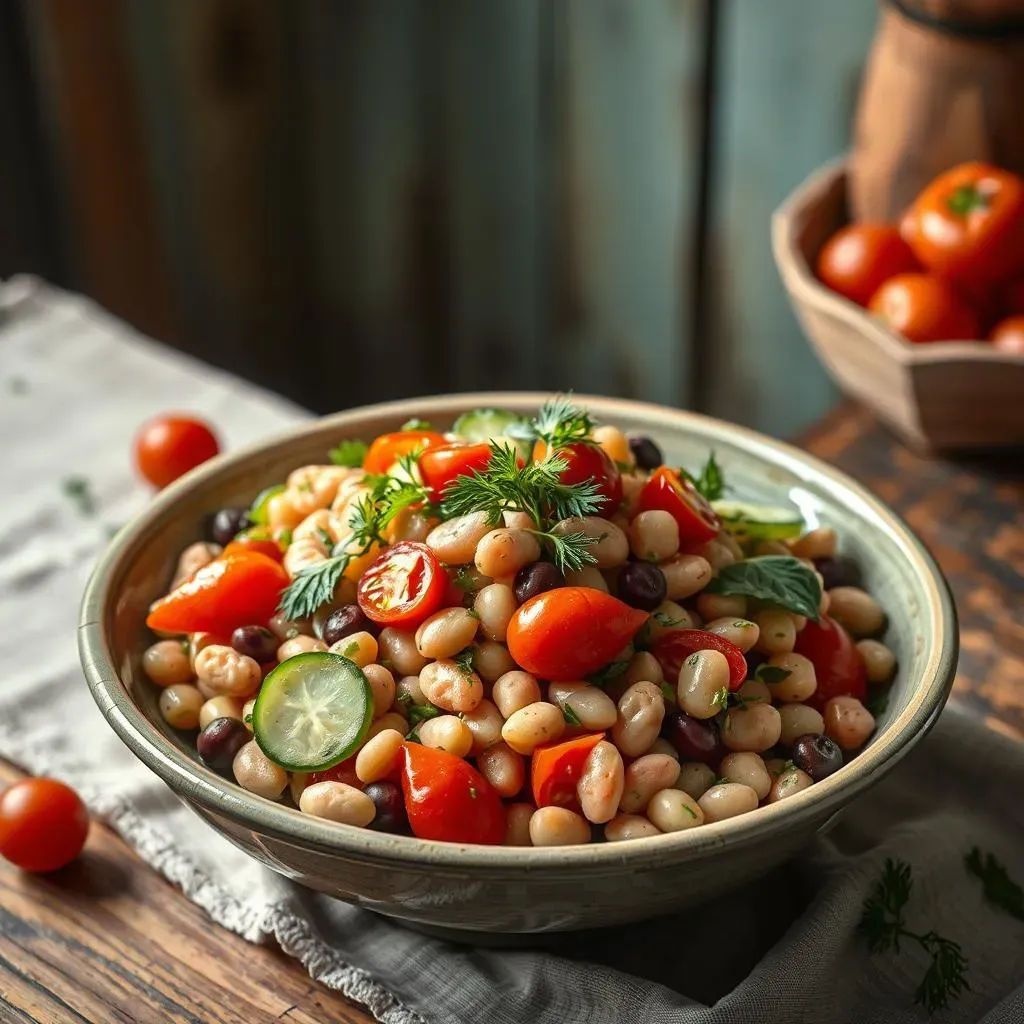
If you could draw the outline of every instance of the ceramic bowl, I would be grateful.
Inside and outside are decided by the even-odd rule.
[[[302,884],[419,927],[454,935],[575,930],[636,920],[706,901],[762,874],[791,857],[851,801],[860,797],[924,737],[943,707],[953,680],[957,651],[956,611],[941,574],[922,544],[890,510],[852,480],[800,451],[737,426],[658,406],[586,396],[578,398],[599,420],[654,437],[672,463],[696,467],[713,448],[738,498],[797,505],[811,524],[831,524],[840,534],[842,550],[862,565],[867,588],[883,601],[891,623],[887,637],[900,659],[898,676],[876,735],[862,754],[838,773],[792,798],[738,818],[687,831],[635,841],[562,848],[471,847],[388,835],[327,822],[246,792],[198,763],[191,735],[177,734],[160,720],[156,690],[139,671],[140,655],[150,641],[144,626],[148,604],[165,590],[180,549],[197,538],[203,518],[219,506],[246,504],[256,492],[303,464],[320,462],[341,437],[372,437],[416,416],[445,428],[463,411],[489,405],[533,413],[546,396],[516,393],[437,397],[362,408],[306,424],[260,445],[219,457],[164,490],[119,534],[97,567],[84,596],[78,644],[88,684],[110,725],[137,756],[215,829],[263,863]]]

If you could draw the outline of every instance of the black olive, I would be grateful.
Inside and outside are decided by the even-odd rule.
[[[517,603],[522,604],[534,597],[549,590],[564,586],[565,582],[563,575],[555,565],[549,562],[537,561],[523,566],[516,575],[513,588]]]
[[[654,610],[665,600],[667,592],[667,584],[662,570],[655,564],[643,561],[631,561],[623,566],[617,577],[617,589],[619,598],[627,604],[646,610]]]
[[[673,711],[666,717],[662,730],[663,735],[676,749],[683,760],[701,762],[716,768],[726,752],[720,740],[719,729],[714,719],[702,720],[693,717],[681,711]]]
[[[231,645],[237,652],[252,658],[261,664],[275,660],[277,649],[281,642],[270,630],[258,625],[248,625],[236,628],[233,632],[231,638]]]
[[[249,731],[241,721],[233,718],[225,717],[213,720],[198,735],[196,746],[200,757],[205,764],[220,775],[230,778],[232,773],[232,765],[236,754],[251,738]]]
[[[825,591],[841,586],[860,586],[862,580],[859,568],[851,559],[839,556],[825,556],[813,560],[815,567],[823,578],[823,584]]]
[[[639,468],[645,470],[653,470],[662,466],[664,461],[661,449],[653,440],[645,436],[638,436],[629,438],[629,445]]]
[[[373,635],[377,636],[378,628],[366,616],[357,604],[349,604],[336,609],[327,617],[322,628],[322,641],[330,646],[342,639],[358,632],[369,632]]]
[[[238,533],[252,525],[249,516],[249,509],[235,507],[225,507],[216,512],[211,521],[210,528],[211,539],[216,543],[225,546],[233,540]]]
[[[373,830],[392,833],[408,833],[408,822],[401,790],[395,783],[384,781],[367,784],[363,792],[375,803],[376,815],[368,828]]]
[[[805,772],[816,782],[820,781],[834,773],[844,765],[843,754],[837,743],[828,736],[816,734],[807,734],[796,739],[791,746],[790,758],[796,766]]]

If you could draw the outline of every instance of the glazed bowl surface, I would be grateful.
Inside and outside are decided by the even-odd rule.
[[[222,505],[247,504],[257,492],[301,465],[325,461],[326,451],[346,436],[369,439],[416,416],[445,429],[464,411],[490,405],[532,414],[548,396],[528,393],[489,393],[434,397],[366,407],[310,422],[255,446],[216,458],[167,488],[116,537],[96,568],[83,600],[78,643],[88,685],[112,728],[135,754],[217,831],[266,865],[301,884],[419,927],[454,935],[575,930],[637,920],[700,903],[754,879],[796,854],[840,811],[889,771],[931,728],[949,695],[957,660],[956,614],[947,586],[929,553],[897,516],[858,484],[807,454],[737,426],[689,413],[636,402],[577,396],[598,420],[655,438],[670,463],[698,468],[713,448],[735,497],[756,502],[796,504],[810,524],[833,525],[840,537],[840,550],[861,564],[866,588],[880,599],[890,618],[887,636],[900,666],[876,734],[862,753],[838,773],[795,796],[740,817],[679,833],[626,842],[559,848],[522,848],[466,846],[395,836],[328,822],[244,791],[200,764],[191,735],[177,733],[160,720],[156,690],[141,673],[140,656],[151,639],[143,625],[150,602],[165,591],[180,550],[200,536],[203,519]]]

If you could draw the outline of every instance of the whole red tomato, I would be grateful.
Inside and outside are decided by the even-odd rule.
[[[949,281],[931,274],[904,274],[888,280],[872,298],[869,307],[892,331],[915,343],[977,339],[982,336],[978,315]]]
[[[667,632],[657,639],[652,647],[651,652],[661,667],[665,678],[670,684],[675,684],[684,661],[695,652],[703,650],[714,650],[724,655],[729,665],[730,676],[729,689],[738,690],[747,677],[747,663],[742,651],[734,644],[723,637],[700,629],[681,629]]]
[[[372,474],[382,474],[388,471],[400,457],[420,449],[426,449],[447,444],[447,440],[443,435],[433,431],[413,430],[404,430],[379,436],[371,444],[364,459],[363,467],[366,472]]]
[[[1001,351],[1014,354],[1024,355],[1024,315],[1007,317],[995,326],[989,336],[995,347]]]
[[[820,622],[808,621],[805,627],[797,635],[795,651],[809,659],[814,664],[817,688],[806,703],[821,712],[830,698],[838,696],[852,696],[863,701],[867,691],[867,675],[863,658],[850,636],[839,623],[825,615],[821,617]]]
[[[163,488],[190,470],[218,454],[219,448],[218,440],[210,427],[200,420],[183,416],[165,415],[147,422],[137,434],[134,443],[134,460],[139,473],[156,488]]]
[[[1019,277],[1003,284],[999,293],[999,306],[1002,316],[1010,316],[1024,313],[1024,277]]]
[[[383,626],[413,628],[440,608],[448,588],[449,579],[437,557],[426,545],[416,542],[406,541],[386,549],[364,572],[357,587],[357,601],[361,610],[372,621]]]
[[[576,442],[556,448],[556,456],[566,463],[566,468],[558,475],[561,482],[569,485],[594,482],[602,503],[594,514],[600,516],[610,516],[618,510],[623,496],[623,486],[619,469],[609,455],[597,445],[589,442]],[[547,455],[547,445],[542,441],[537,441],[533,455],[535,461],[539,461]]]
[[[424,482],[434,500],[439,500],[443,495],[444,490],[459,476],[467,476],[486,470],[492,455],[490,443],[482,442],[473,444],[447,444],[425,450],[419,460],[419,469]]]
[[[32,778],[15,783],[0,794],[0,855],[22,869],[31,872],[47,872],[59,869],[76,858],[84,846],[89,826],[88,811],[76,792],[61,782],[47,778]]]
[[[833,290],[861,306],[866,306],[874,294],[885,281],[899,274],[920,270],[920,263],[895,226],[875,223],[858,223],[842,228],[831,237],[820,252],[817,264],[817,276]]]
[[[647,619],[649,614],[632,607],[602,591],[584,587],[560,587],[533,597],[518,608],[509,623],[506,640],[510,654],[522,668],[545,680],[579,681],[606,666],[633,638]]]
[[[951,169],[935,178],[914,201],[901,221],[900,231],[921,263],[933,272],[954,278],[998,282],[1008,279],[1024,267],[1024,179],[1012,173],[984,163],[967,163]]]
[[[721,521],[709,503],[690,481],[669,467],[658,468],[640,491],[639,506],[641,511],[663,510],[671,513],[679,528],[680,546],[684,549],[702,545],[716,536],[721,528]]]

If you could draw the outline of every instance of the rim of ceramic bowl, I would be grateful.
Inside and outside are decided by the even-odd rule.
[[[118,534],[98,563],[84,593],[79,628],[79,651],[90,691],[113,729],[136,756],[183,797],[258,832],[317,849],[375,862],[410,863],[454,869],[617,870],[625,864],[636,867],[762,842],[778,829],[797,828],[841,808],[879,779],[923,738],[939,715],[952,686],[958,651],[957,618],[949,587],[927,549],[900,518],[863,487],[829,465],[789,445],[703,415],[642,402],[585,395],[575,398],[601,418],[614,422],[618,414],[655,429],[669,429],[726,440],[816,486],[854,510],[874,528],[886,531],[905,553],[922,588],[922,609],[929,618],[933,644],[907,706],[850,765],[804,791],[753,813],[688,830],[628,842],[545,848],[466,845],[391,835],[325,821],[249,793],[211,771],[171,742],[133,701],[126,685],[119,680],[103,624],[116,606],[116,586],[147,537],[171,515],[179,499],[193,489],[240,468],[258,454],[294,443],[300,437],[321,432],[353,433],[370,417],[404,420],[413,416],[444,419],[474,408],[493,406],[526,412],[537,409],[550,395],[530,392],[485,392],[404,400],[366,406],[312,421],[201,465],[164,490]]]

